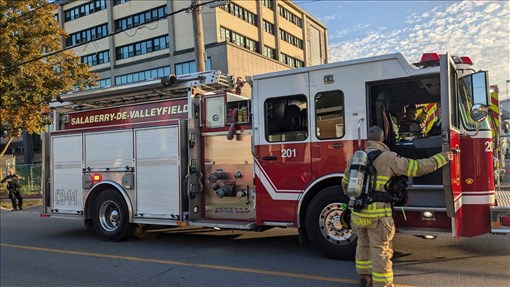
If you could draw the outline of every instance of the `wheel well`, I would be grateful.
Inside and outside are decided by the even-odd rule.
[[[342,192],[341,187],[341,183],[342,177],[330,177],[332,178],[327,178],[317,183],[306,193],[304,198],[301,201],[299,212],[299,227],[305,229],[305,219],[306,211],[311,200],[321,191],[329,187],[336,186],[340,186],[339,192]]]
[[[85,220],[89,220],[93,218],[92,217],[93,204],[95,200],[99,194],[106,190],[113,190],[118,192],[122,195],[125,200],[128,207],[129,214],[129,218],[132,218],[132,212],[131,203],[127,194],[123,189],[119,189],[116,185],[109,183],[100,183],[98,186],[94,186],[87,197],[84,209],[85,214],[84,215]]]

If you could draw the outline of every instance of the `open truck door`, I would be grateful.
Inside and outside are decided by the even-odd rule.
[[[459,198],[461,194],[461,168],[460,164],[461,160],[460,139],[460,123],[457,105],[457,80],[458,76],[456,71],[455,64],[449,54],[445,54],[440,56],[440,65],[441,69],[440,74],[441,99],[442,139],[442,150],[446,151],[450,150],[454,152],[453,160],[447,165],[443,167],[443,181],[445,196],[445,201],[447,210],[447,214],[450,218],[455,216],[455,200]]]

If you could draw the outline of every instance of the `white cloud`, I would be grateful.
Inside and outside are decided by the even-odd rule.
[[[490,5],[485,8],[484,13],[490,14],[491,13],[499,9],[500,7],[501,6],[497,3],[491,3]]]
[[[324,20],[326,22],[337,19],[338,15],[336,13],[331,15],[327,15],[323,17],[322,16],[322,20]]]
[[[376,32],[367,33],[355,39],[330,45],[330,62],[366,57],[389,53],[403,52],[411,63],[418,61],[421,54],[427,52],[449,53],[464,56],[470,56],[474,63],[476,69],[490,70],[491,84],[498,84],[501,96],[506,96],[506,80],[510,80],[510,2],[464,1],[454,3],[448,6],[439,6],[432,9],[430,13],[426,12],[420,15],[412,14],[406,18],[407,28],[391,30],[380,30]],[[355,30],[362,31],[361,28]]]
[[[351,32],[347,29],[341,29],[343,30],[338,30],[333,34],[329,34],[329,39],[331,40],[343,38],[345,36]]]

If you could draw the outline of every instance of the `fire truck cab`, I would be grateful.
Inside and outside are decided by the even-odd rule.
[[[364,146],[368,128],[377,125],[383,129],[389,149],[407,157],[424,158],[446,150],[454,150],[454,161],[430,175],[409,179],[410,201],[404,206],[394,206],[394,216],[399,233],[424,236],[429,235],[474,236],[490,232],[505,233],[510,231],[510,203],[506,194],[495,192],[494,141],[487,110],[489,102],[487,72],[472,70],[470,58],[427,53],[418,64],[410,64],[402,54],[392,54],[254,76],[249,82],[253,87],[251,99],[233,94],[232,79],[213,71],[166,78],[161,80],[78,93],[62,97],[63,103],[53,103],[54,130],[45,137],[46,154],[44,215],[79,217],[92,226],[103,239],[116,241],[128,238],[148,225],[195,226],[252,230],[262,230],[273,227],[298,227],[300,239],[308,239],[325,255],[332,258],[353,258],[357,236],[342,225],[340,220],[347,197],[342,193],[341,182],[347,164],[354,152]],[[415,108],[414,128],[404,122],[404,113]]]

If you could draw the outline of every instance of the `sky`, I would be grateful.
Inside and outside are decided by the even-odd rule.
[[[510,1],[347,1],[325,0],[295,0],[294,2],[328,27],[329,40],[329,62],[334,62],[377,55],[400,52],[412,63],[418,62],[422,54],[428,52],[449,53],[454,55],[471,57],[475,70],[489,70],[490,84],[498,86],[501,101],[506,99],[510,89]]]

